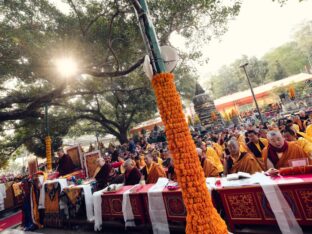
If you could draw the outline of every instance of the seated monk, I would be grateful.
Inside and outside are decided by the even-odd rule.
[[[240,152],[240,147],[238,141],[234,138],[232,138],[228,143],[228,150],[230,154],[230,156],[226,161],[226,166],[228,174],[240,172],[245,172],[251,174],[262,171],[262,168],[259,163],[253,155],[247,152]]]
[[[212,163],[210,159],[206,158],[206,156],[203,152],[201,148],[196,148],[199,159],[204,172],[205,177],[218,177],[219,175],[219,173],[217,167]]]
[[[135,185],[139,183],[141,178],[141,174],[138,168],[136,168],[133,160],[131,159],[127,159],[124,163],[124,167],[126,171],[125,174],[125,179],[124,184],[127,185]]]
[[[264,169],[264,163],[262,157],[262,153],[261,153],[264,148],[268,146],[268,140],[264,138],[260,138],[255,130],[250,130],[246,132],[246,134],[249,140],[248,145],[247,143],[248,150],[247,152],[251,153],[258,161],[263,169]]]
[[[256,158],[260,158],[262,157],[261,152],[264,148],[268,146],[268,140],[264,138],[259,138],[257,132],[254,130],[250,130],[246,133],[249,140],[249,143],[247,144],[248,150],[248,152],[252,153]]]
[[[59,158],[58,166],[57,171],[59,172],[60,176],[65,176],[63,175],[69,174],[75,171],[75,166],[70,156],[64,153],[64,152],[63,148],[59,148],[57,152],[57,154]]]
[[[223,170],[223,164],[221,162],[220,158],[217,153],[212,146],[212,142],[208,142],[207,144],[206,153],[206,157],[211,160],[212,163],[214,164],[218,171],[220,175],[222,174]]]
[[[164,164],[163,163],[163,161],[160,156],[160,152],[156,150],[152,151],[152,154],[154,162],[158,163],[160,165]]]
[[[166,177],[166,174],[162,167],[153,161],[153,159],[152,154],[148,152],[148,153],[145,154],[144,158],[146,165],[141,171],[141,172],[145,179],[146,183],[147,184],[156,183],[159,177]]]
[[[283,132],[283,136],[287,142],[293,142],[295,143],[302,148],[305,153],[308,154],[309,157],[312,158],[312,143],[303,138],[302,137],[298,138],[297,137],[296,131],[290,128],[286,128]]]
[[[94,177],[96,180],[96,189],[99,190],[100,190],[106,187],[110,184],[113,184],[118,183],[116,184],[122,183],[124,179],[123,176],[124,175],[118,175],[115,170],[111,163],[110,163],[106,160],[102,158],[99,158],[97,161],[98,167],[95,173]]]
[[[267,139],[269,140],[269,144],[268,147],[265,147],[262,152],[262,156],[264,161],[265,170],[269,170],[267,169],[272,168],[278,169],[282,167],[289,167],[289,160],[298,159],[308,158],[308,155],[304,152],[302,148],[295,143],[293,142],[286,142],[285,140],[279,131],[270,131],[267,135]]]

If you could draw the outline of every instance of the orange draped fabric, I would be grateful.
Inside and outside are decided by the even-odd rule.
[[[219,173],[217,168],[210,159],[206,158],[207,159],[204,159],[203,165],[203,169],[205,177],[218,177],[219,175]]]
[[[165,127],[168,144],[169,149],[172,153],[174,165],[174,169],[177,176],[177,180],[182,191],[183,200],[187,210],[186,225],[186,233],[189,234],[193,233],[204,234],[212,233],[217,234],[226,234],[228,233],[226,224],[219,215],[213,205],[206,184],[204,173],[199,161],[195,145],[189,130],[183,110],[180,96],[176,89],[174,81],[174,75],[170,73],[161,73],[154,76],[152,80],[152,85],[156,96],[158,108]]]
[[[221,162],[220,158],[216,152],[212,147],[207,147],[206,155],[207,157],[217,169],[217,170],[219,173],[223,172],[223,164]]]
[[[276,166],[276,169],[278,169],[282,167],[288,167],[289,165],[289,160],[296,159],[309,158],[307,154],[303,151],[303,149],[294,142],[288,142],[288,147],[286,151],[284,152],[283,153]],[[268,160],[268,147],[265,147],[262,152],[262,157],[264,161],[265,170],[269,169],[268,168],[267,164]]]
[[[156,163],[153,162],[150,168],[150,169],[146,170],[148,171],[148,177],[146,181],[147,184],[156,183],[158,179],[158,178],[162,177],[166,177],[166,174],[162,167]]]
[[[252,155],[248,153],[244,153],[246,154],[241,158],[236,161],[234,161],[234,163],[230,171],[230,173],[245,172],[251,174],[253,174],[257,172],[261,172],[262,170],[262,168],[259,163],[257,159]]]

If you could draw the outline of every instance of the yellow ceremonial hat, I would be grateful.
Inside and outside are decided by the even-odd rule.
[[[307,126],[306,130],[306,134],[311,137],[312,137],[312,125],[308,125],[310,126]]]

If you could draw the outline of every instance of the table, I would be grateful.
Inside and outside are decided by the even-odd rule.
[[[253,185],[251,186],[218,188],[217,191],[221,198],[223,207],[226,215],[226,219],[232,231],[236,229],[237,225],[250,224],[276,225],[277,223],[268,201],[260,185]],[[298,222],[302,226],[312,226],[312,175],[304,175],[306,176],[286,177],[280,177],[276,179],[277,183],[294,214]],[[302,182],[297,182],[298,178],[304,181]]]
[[[7,212],[6,211],[21,207],[22,203],[22,191],[20,187],[21,182],[15,182],[11,181],[4,184],[0,184],[1,190],[5,196],[3,196],[3,207],[5,209],[1,211],[3,212]]]
[[[123,198],[123,193],[133,187],[133,185],[129,185],[131,186],[123,186],[122,189],[116,192],[112,193],[104,193],[102,196],[102,217],[103,221],[114,220],[118,219],[119,220],[123,220],[122,204]],[[136,192],[138,193],[130,193],[129,196],[131,204],[134,217],[135,221],[140,221],[143,225],[146,221],[146,212],[144,208],[143,201],[141,194],[142,193]]]

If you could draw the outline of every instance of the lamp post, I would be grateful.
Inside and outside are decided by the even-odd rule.
[[[243,68],[248,82],[252,95],[253,99],[255,103],[258,114],[259,114],[260,120],[263,126],[264,124],[264,122],[259,108],[254,92],[249,78],[246,68],[248,64],[248,62],[245,63],[240,66],[240,68]]]

